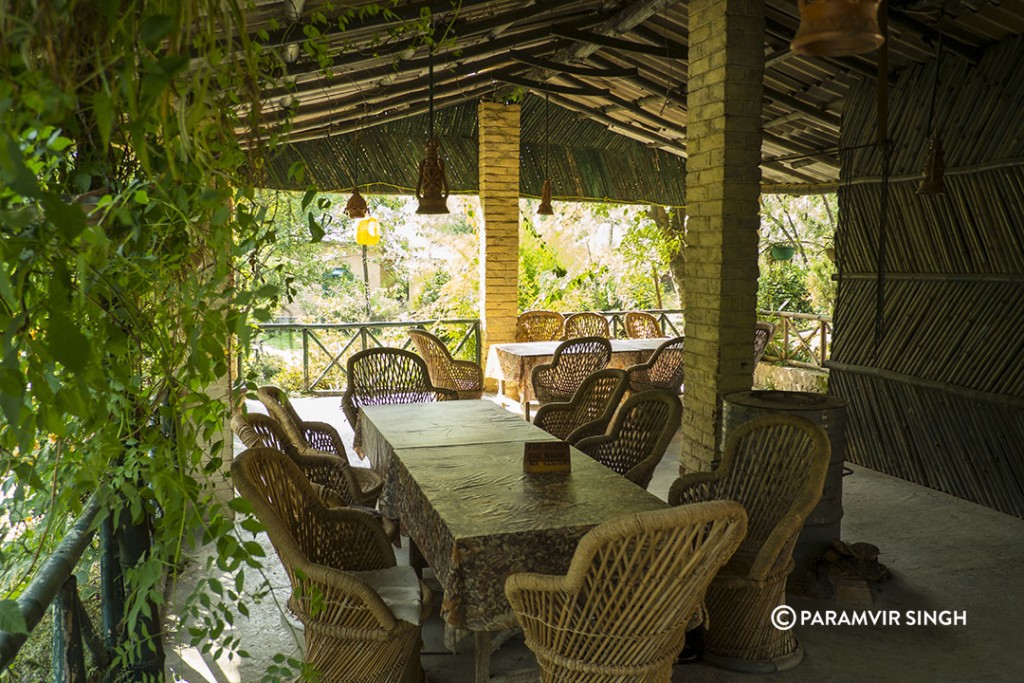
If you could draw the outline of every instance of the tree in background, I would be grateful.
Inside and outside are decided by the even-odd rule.
[[[830,315],[834,306],[836,285],[832,278],[836,271],[828,252],[833,246],[837,201],[835,194],[798,196],[778,195],[762,195],[760,239],[760,273],[758,297],[758,310],[802,312]],[[790,245],[796,250],[792,260],[777,261],[770,255],[773,245]]]

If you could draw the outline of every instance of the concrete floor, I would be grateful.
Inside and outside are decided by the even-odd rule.
[[[843,541],[867,541],[881,548],[879,560],[890,568],[894,578],[876,588],[874,605],[863,607],[791,597],[789,604],[798,610],[847,612],[897,610],[905,623],[907,610],[945,610],[966,612],[966,626],[802,626],[794,630],[806,649],[806,658],[795,670],[769,675],[738,674],[702,664],[675,667],[672,680],[696,683],[770,682],[781,683],[943,682],[956,683],[1024,680],[1024,666],[1016,662],[1017,648],[1024,643],[1017,621],[1024,612],[1024,591],[1020,587],[1024,556],[1024,521],[962,500],[859,467],[852,467],[853,474],[844,478]],[[288,593],[288,582],[268,543],[265,577],[246,576],[246,592],[256,594],[260,585],[270,588],[264,597],[252,597],[249,619],[239,618],[232,633],[251,656],[245,659],[218,657],[184,645],[185,638],[178,633],[175,647],[168,648],[169,679],[194,683],[246,683],[263,679],[275,653],[301,658],[301,637],[283,623],[280,612]],[[473,681],[473,639],[464,641],[458,654],[447,653],[443,645],[443,625],[436,612],[424,626],[423,667],[432,683],[469,683]],[[535,669],[535,663],[521,636],[513,636],[492,655],[492,676]],[[335,398],[295,400],[299,414],[334,424],[350,442],[351,436]],[[677,471],[678,435],[670,446],[649,487],[651,492],[664,499]],[[175,587],[178,596],[190,589],[205,571],[206,563],[200,556]],[[399,553],[399,563],[406,562],[405,545]]]

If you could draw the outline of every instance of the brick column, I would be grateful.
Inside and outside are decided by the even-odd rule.
[[[686,283],[686,339],[682,471],[707,470],[718,449],[721,395],[752,388],[753,330],[756,319],[757,263],[764,30],[764,2],[749,0],[692,0],[689,5],[689,40]]]
[[[481,294],[480,299],[483,341],[482,356],[485,360],[490,344],[514,341],[518,306],[519,182],[520,144],[520,106],[481,101],[478,108],[479,142],[479,174],[480,198],[483,214],[480,243],[480,272]]]

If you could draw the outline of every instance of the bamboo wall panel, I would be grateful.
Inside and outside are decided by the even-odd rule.
[[[927,147],[929,106],[936,61],[903,74],[890,94],[891,173],[888,185],[882,181],[884,154],[873,143],[877,137],[875,84],[866,82],[852,90],[843,118],[839,233],[836,240],[840,281],[835,316],[830,391],[850,401],[849,460],[1024,518],[1024,77],[1024,38],[1017,36],[995,45],[975,68],[949,54],[944,55],[934,120],[945,144],[946,195],[921,196],[916,191]],[[884,265],[880,279],[881,211],[888,202]]]

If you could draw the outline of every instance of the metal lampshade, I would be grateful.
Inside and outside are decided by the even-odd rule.
[[[439,147],[436,139],[432,137],[427,141],[425,148],[425,158],[420,162],[418,180],[415,194],[419,202],[416,214],[449,214],[446,202],[449,195],[449,191],[444,162],[439,157],[438,151]]]
[[[353,187],[353,193],[345,206],[344,213],[351,219],[364,218],[367,214],[368,210],[367,203],[356,187]]]
[[[944,163],[942,141],[936,137],[930,140],[925,160],[922,179],[917,189],[917,194],[945,194],[944,175]]]
[[[550,179],[545,178],[543,185],[541,199],[536,214],[544,216],[554,215],[552,203],[552,191]]]
[[[790,48],[800,54],[831,57],[863,54],[879,48],[885,42],[877,20],[877,14],[880,0],[798,0],[801,22]]]

